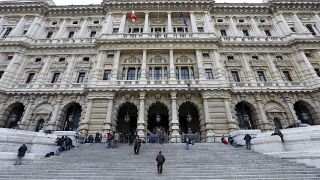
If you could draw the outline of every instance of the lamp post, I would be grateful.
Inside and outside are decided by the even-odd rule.
[[[130,120],[129,110],[130,104],[128,103],[127,111],[125,117],[124,116],[125,125],[125,129],[126,133],[125,131],[125,136],[127,136],[127,139],[130,144],[129,139],[130,133],[129,135],[130,131],[128,134],[128,124]]]
[[[244,103],[243,102],[241,103],[242,107],[242,116],[241,114],[244,124],[245,122],[245,129],[248,129],[246,128],[251,129],[252,129],[252,127],[249,116],[248,115],[246,112],[244,107]],[[247,122],[249,127],[247,127],[247,123],[246,125]]]
[[[190,103],[188,100],[187,104],[188,108],[187,106],[187,115],[186,119],[187,123],[187,131],[189,131],[189,124],[190,124],[192,120],[192,116],[190,115],[189,108]]]

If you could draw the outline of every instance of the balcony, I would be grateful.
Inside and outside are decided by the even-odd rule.
[[[221,36],[220,39],[223,42],[235,42],[233,43],[242,42],[249,42],[247,43],[253,42],[253,43],[257,42],[261,43],[262,42],[275,42],[275,43],[284,41],[283,37],[269,36],[263,36],[259,37],[255,36]]]
[[[119,34],[102,34],[101,37],[102,40],[107,39],[180,39],[187,38],[185,39],[192,38],[199,38],[203,39],[210,38],[214,38],[216,37],[214,33],[126,33],[122,34],[118,33]]]

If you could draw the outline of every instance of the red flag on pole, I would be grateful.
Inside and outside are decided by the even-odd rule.
[[[136,15],[134,11],[135,10],[132,10],[131,17],[133,23],[137,22],[136,21]]]

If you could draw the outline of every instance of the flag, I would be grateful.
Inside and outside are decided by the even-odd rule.
[[[182,11],[182,5],[181,7],[180,16],[180,20],[183,19],[183,22],[185,26],[188,26],[187,20],[184,18],[184,15]]]
[[[133,23],[137,22],[136,21],[136,15],[134,11],[135,10],[132,10],[131,17]]]

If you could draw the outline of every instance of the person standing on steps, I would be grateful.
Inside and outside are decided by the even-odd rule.
[[[135,154],[139,154],[140,149],[141,145],[141,141],[137,136],[134,144],[134,152]]]
[[[273,136],[273,135],[277,135],[280,136],[282,143],[284,143],[283,135],[281,131],[278,129],[276,127],[274,133],[270,134]]]
[[[22,161],[23,156],[24,157],[27,150],[27,146],[25,144],[21,144],[23,145],[19,147],[21,148],[18,149],[18,153],[16,161],[14,165],[21,165]]]
[[[118,146],[119,137],[120,137],[119,133],[116,131],[114,132],[114,136],[113,140],[114,138],[113,143],[113,148],[117,148]]]
[[[163,165],[165,161],[165,159],[164,154],[163,156],[160,150],[159,153],[156,157],[157,165],[158,174],[162,174]]]
[[[246,149],[251,150],[251,142],[252,136],[251,138],[250,134],[246,134],[244,138],[244,139],[246,142]]]

